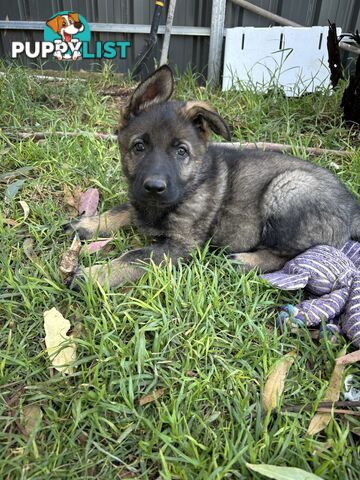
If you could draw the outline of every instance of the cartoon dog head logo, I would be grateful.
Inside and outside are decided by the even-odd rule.
[[[88,24],[84,17],[77,13],[69,11],[62,11],[52,16],[46,23],[44,31],[44,41],[50,41],[56,44],[56,48],[54,53],[54,57],[60,60],[76,60],[82,58],[81,47],[83,41],[88,42],[90,39],[90,29]]]
[[[84,30],[84,24],[80,21],[78,13],[69,12],[68,14],[61,15],[59,14],[47,21],[46,23],[51,29],[62,37],[63,41],[67,42],[71,42],[73,36]]]

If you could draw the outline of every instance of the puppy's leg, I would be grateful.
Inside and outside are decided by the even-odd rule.
[[[150,259],[157,265],[161,264],[164,260],[165,256],[175,264],[179,258],[186,258],[190,250],[186,247],[166,241],[160,243],[156,243],[148,247],[130,251],[124,254],[120,257],[114,260],[110,264],[100,265],[96,265],[92,267],[81,270],[74,278],[72,288],[78,289],[78,283],[85,279],[89,279],[93,281],[97,282],[101,285],[107,285],[111,288],[116,287],[128,281],[133,282],[140,278],[145,273],[144,264],[149,264]]]
[[[236,253],[228,255],[228,258],[233,262],[239,265],[242,270],[246,272],[254,268],[258,268],[262,273],[266,272],[275,271],[281,269],[290,257],[285,257],[275,253],[269,250],[259,250],[252,252]]]
[[[70,223],[67,229],[76,231],[81,239],[88,239],[93,237],[97,234],[102,237],[110,236],[112,233],[116,232],[119,228],[128,226],[133,223],[133,209],[130,204],[125,203],[117,206],[102,214],[93,216],[80,218],[80,220]]]

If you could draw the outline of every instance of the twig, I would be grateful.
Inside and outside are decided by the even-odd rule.
[[[356,350],[358,351],[355,351],[346,355],[339,357],[336,360],[336,364],[341,365],[345,365],[355,363],[360,361],[360,350]]]
[[[74,78],[68,78],[52,76],[45,75],[31,74],[30,75],[30,76],[38,80],[43,81],[66,81],[71,80],[75,81],[76,80],[84,81],[87,79],[79,78],[80,77]],[[0,72],[0,76],[7,76],[7,73],[5,72]]]
[[[48,131],[42,132],[8,132],[10,131],[4,132],[7,136],[20,139],[31,139],[35,141],[42,140],[50,136],[65,137],[70,137],[72,138],[82,136],[112,141],[117,141],[118,135],[86,131],[81,131],[63,132],[58,131],[52,132]],[[238,142],[214,142],[213,145],[245,149],[254,149],[283,152],[287,151],[292,151],[294,147],[292,145],[266,142],[246,142],[242,143]],[[330,154],[340,156],[348,156],[352,154],[352,151],[327,149],[316,147],[300,147],[306,152],[311,155]]]
[[[235,148],[254,149],[276,151],[282,152],[285,151],[292,151],[294,147],[292,145],[275,143],[265,142],[253,142],[255,143],[247,142],[242,143],[238,142],[223,142],[221,143],[216,143],[216,145],[221,145]],[[350,155],[352,153],[349,151],[339,150],[325,149],[317,147],[302,147],[304,151],[312,155],[329,154],[344,156]]]
[[[336,411],[337,407],[360,407],[360,401],[337,401],[333,402],[329,401],[325,401],[319,403],[316,411],[320,412],[324,409],[327,409],[327,412]],[[313,409],[313,404],[308,404],[304,405],[291,405],[285,406],[280,410],[283,412],[298,412],[303,410],[308,411]],[[360,410],[358,413],[360,414]],[[346,410],[351,411],[352,410]]]
[[[360,411],[348,409],[341,409],[323,408],[319,408],[315,411],[317,411],[317,413],[326,413],[343,414],[355,416],[360,416]]]
[[[113,134],[109,134],[94,132],[83,131],[65,132],[56,131],[54,132],[44,131],[46,132],[19,132],[16,131],[12,132],[4,132],[7,136],[22,139],[42,140],[46,138],[51,136],[66,137],[74,137],[83,136],[97,138],[105,140],[109,140],[113,141],[117,140],[117,135]]]

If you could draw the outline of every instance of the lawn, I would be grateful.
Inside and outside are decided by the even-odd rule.
[[[43,140],[15,140],[15,131],[77,131],[113,133],[130,84],[107,69],[82,81],[69,71],[64,82],[39,81],[24,69],[2,66],[7,75],[0,77],[0,175],[24,167],[32,167],[0,182],[0,309],[1,327],[0,372],[1,421],[0,479],[171,479],[202,480],[264,478],[249,472],[245,462],[284,465],[310,470],[324,479],[358,480],[360,468],[359,450],[359,417],[335,415],[324,432],[311,437],[305,433],[318,401],[322,399],[337,356],[347,343],[343,339],[337,344],[314,341],[308,331],[293,334],[273,328],[280,305],[297,302],[303,293],[282,292],[270,287],[253,272],[244,275],[234,269],[222,253],[199,249],[187,266],[153,268],[134,286],[108,291],[86,283],[79,294],[65,287],[59,268],[60,257],[72,240],[62,230],[71,213],[64,197],[64,186],[72,192],[94,186],[100,190],[100,212],[126,199],[126,186],[122,178],[117,143],[87,134],[61,138],[51,135]],[[294,154],[307,158],[304,146],[349,150],[349,156],[323,155],[309,159],[334,171],[359,198],[360,172],[359,136],[355,130],[345,128],[340,112],[341,90],[331,95],[327,91],[290,100],[275,89],[265,96],[246,91],[224,93],[198,84],[194,75],[187,74],[178,80],[177,98],[206,100],[219,110],[230,124],[234,140],[291,143]],[[75,372],[67,377],[53,369],[44,346],[43,312],[55,306],[70,322],[76,333],[77,357]],[[312,404],[313,410],[296,413],[262,413],[261,397],[266,379],[275,362],[290,351],[298,352],[285,384],[282,406]],[[82,264],[103,262],[148,241],[134,230],[117,233],[110,252],[82,256]],[[42,417],[32,429],[24,428],[24,412],[29,405],[41,407]],[[14,197],[5,199],[6,183],[25,180]],[[141,406],[138,400],[156,391],[159,398]],[[31,212],[26,219],[20,201],[26,202]],[[344,374],[357,374],[357,365],[347,367]],[[33,253],[27,247],[33,240]]]

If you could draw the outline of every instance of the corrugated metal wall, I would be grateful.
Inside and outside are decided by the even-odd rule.
[[[149,0],[34,0],[0,0],[0,20],[29,20],[44,21],[58,11],[71,10],[81,13],[90,22],[96,22],[130,24],[150,24],[152,15],[154,1]],[[307,26],[316,25],[327,25],[327,19],[333,21],[345,31],[360,30],[360,0],[252,0],[252,3]],[[169,55],[172,64],[176,64],[181,73],[189,66],[200,72],[206,74],[208,57],[209,37],[172,36]],[[174,25],[210,27],[212,0],[178,0],[175,14]],[[132,44],[131,52],[127,60],[119,60],[114,61],[117,71],[126,72],[133,63],[137,54],[143,45],[146,36],[141,34],[123,34],[99,33],[93,32],[91,41],[122,40],[129,40]],[[245,10],[229,1],[226,14],[226,27],[241,26],[269,26],[270,22],[257,15]],[[32,31],[0,30],[0,56],[9,58],[11,41],[15,40],[28,41],[43,40],[42,31]],[[85,61],[71,62],[71,68],[75,69],[96,70],[101,62]],[[53,61],[48,61],[44,68],[53,69],[63,68],[63,64]],[[35,65],[39,63],[34,60],[26,60],[25,63]],[[160,45],[153,54],[159,58]],[[164,15],[161,23],[166,23]]]

